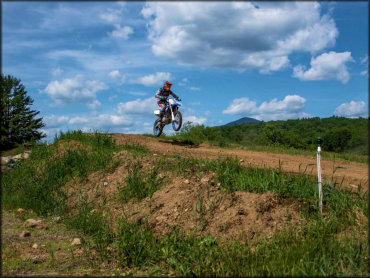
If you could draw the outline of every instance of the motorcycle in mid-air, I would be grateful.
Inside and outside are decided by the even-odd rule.
[[[179,106],[180,108],[181,104],[176,102],[173,98],[169,98],[167,102],[166,103],[166,107],[164,111],[163,117],[161,119],[161,114],[159,109],[155,110],[154,109],[154,113],[158,118],[155,122],[153,128],[153,132],[156,137],[158,137],[162,134],[164,126],[168,124],[172,123],[172,127],[174,131],[179,131],[182,125],[182,115],[180,111],[179,110]]]

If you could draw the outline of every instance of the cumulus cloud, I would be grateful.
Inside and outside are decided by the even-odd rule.
[[[131,83],[142,84],[142,85],[150,87],[155,86],[159,86],[165,81],[170,79],[171,75],[170,73],[166,72],[157,72],[156,74],[152,74],[141,77],[136,80],[131,81]]]
[[[338,32],[333,19],[328,15],[320,15],[320,4],[316,2],[259,2],[255,3],[247,2],[148,2],[142,10],[142,14],[148,21],[149,38],[152,42],[152,51],[156,56],[185,65],[193,65],[205,68],[215,68],[243,70],[257,67],[263,73],[280,70],[290,65],[288,55],[295,51],[307,51],[313,53],[335,45]]]
[[[198,125],[206,124],[207,122],[207,118],[197,115],[197,113],[194,109],[186,107],[182,107],[181,111],[183,116],[183,123],[190,122],[192,122],[192,124],[200,124]]]
[[[51,115],[43,117],[43,121],[45,124],[45,128],[49,129],[52,128],[56,128],[61,126],[68,122],[69,118],[68,116],[62,116]]]
[[[125,84],[126,76],[120,73],[119,70],[112,70],[112,71],[108,73],[108,75],[110,78],[119,82],[119,85],[122,85],[124,82]]]
[[[96,95],[98,91],[104,90],[107,88],[105,84],[99,81],[93,80],[94,81],[85,80],[82,75],[77,75],[73,78],[65,79],[61,81],[53,81],[49,83],[45,89],[40,92],[45,93],[51,97],[55,102],[56,105],[64,105],[74,103],[86,103],[92,107],[96,107],[98,105],[98,101],[96,99]]]
[[[112,24],[121,22],[122,14],[123,9],[119,9],[107,8],[104,12],[100,13],[99,17],[105,21]]]
[[[368,117],[368,111],[367,106],[366,106],[364,101],[350,101],[352,102],[342,104],[335,109],[334,114],[336,116],[340,116],[352,118],[363,117]]]
[[[192,115],[185,115],[183,119],[184,124],[185,123],[189,121],[190,122],[191,122],[196,125],[197,124],[201,125],[206,123],[207,121],[207,119],[203,117],[199,117]]]
[[[109,77],[115,79],[115,78],[119,78],[121,75],[119,71],[120,70],[115,70],[111,71],[108,75]]]
[[[101,102],[95,99],[96,100],[91,101],[86,104],[90,109],[95,110],[101,106]]]
[[[89,123],[85,128],[101,129],[108,128],[116,126],[130,126],[134,123],[133,122],[130,118],[120,115],[100,114],[102,115],[95,116],[89,119]]]
[[[275,98],[269,102],[264,102],[259,106],[257,106],[257,103],[245,97],[236,99],[235,98],[232,102],[222,113],[227,114],[251,117],[260,120],[283,120],[297,118],[310,117],[310,115],[302,111],[304,110],[306,99],[298,95],[287,95],[284,99],[279,101]]]
[[[90,132],[95,130],[115,132],[124,132],[125,129],[130,128],[134,125],[134,121],[129,116],[123,115],[103,114],[98,115],[92,115],[70,116],[64,116],[48,115],[43,118],[46,125],[42,131],[44,133],[47,135],[47,140],[50,141],[52,140],[53,136],[61,131],[65,131],[69,129],[80,129],[85,132]]]
[[[347,83],[350,79],[350,75],[347,69],[346,62],[353,62],[354,60],[351,55],[351,52],[346,52],[338,53],[331,51],[331,52],[322,54],[316,57],[311,59],[311,68],[305,71],[305,66],[299,65],[294,68],[293,76],[301,80],[320,80],[337,79],[343,83]]]
[[[155,109],[158,109],[157,101],[154,97],[152,97],[143,100],[139,98],[133,101],[123,102],[122,102],[117,105],[117,113],[121,115],[135,115],[148,116],[152,116]]]
[[[115,26],[115,30],[113,30],[110,34],[112,37],[124,39],[128,39],[129,37],[129,35],[133,34],[133,30],[132,28],[128,26],[124,26],[122,27],[118,24],[116,25]]]

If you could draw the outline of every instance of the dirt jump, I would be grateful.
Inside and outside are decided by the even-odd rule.
[[[244,150],[234,150],[209,146],[208,144],[202,144],[197,147],[193,147],[183,144],[177,142],[153,138],[141,135],[116,134],[112,136],[116,140],[117,144],[136,143],[146,146],[151,151],[155,153],[162,154],[168,153],[175,154],[179,154],[199,158],[217,159],[221,157],[229,156],[238,158],[242,165],[263,168],[280,168],[283,172],[292,173],[304,173],[317,178],[316,154],[314,151],[311,156],[303,156],[250,151]],[[368,190],[368,179],[369,169],[368,165],[352,162],[336,160],[323,160],[322,158],[321,163],[323,182],[336,182],[342,186],[349,190],[356,190],[360,184],[364,190]]]

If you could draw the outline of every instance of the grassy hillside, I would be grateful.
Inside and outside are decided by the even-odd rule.
[[[311,118],[295,120],[279,121],[275,121],[216,127],[206,127],[203,125],[195,125],[185,124],[180,133],[169,137],[189,144],[199,144],[203,142],[208,142],[221,147],[239,146],[254,150],[263,150],[296,153],[300,150],[302,155],[307,151],[315,151],[317,147],[316,139],[320,136],[323,140],[322,149],[324,158],[339,158],[367,163],[368,161],[368,119],[361,118],[353,119],[338,117],[332,117],[328,118]]]
[[[317,201],[317,184],[304,174],[296,175],[286,174],[277,169],[259,169],[251,167],[243,167],[237,159],[228,158],[215,160],[189,158],[185,156],[152,154],[145,146],[134,144],[116,145],[109,135],[97,134],[87,135],[80,132],[70,132],[60,135],[52,145],[37,146],[33,149],[29,159],[20,161],[14,168],[4,174],[1,181],[3,209],[14,210],[21,207],[40,217],[60,216],[66,228],[79,232],[82,239],[81,256],[89,258],[90,274],[121,275],[222,276],[260,276],[270,275],[319,276],[369,276],[367,238],[368,196],[362,192],[353,193],[339,190],[335,184],[323,184],[324,196],[324,216],[319,217]],[[7,265],[3,265],[3,275],[42,274],[41,267],[21,258],[22,245],[14,244],[9,240],[3,243]],[[233,225],[240,230],[232,217],[248,218],[248,212],[255,213],[254,224],[250,232],[256,239],[236,237],[226,241],[222,237]],[[270,223],[274,212],[284,207],[285,212],[281,219],[287,225],[270,235],[262,233],[255,235],[258,227],[265,228],[266,223]],[[50,263],[42,263],[42,269],[50,271],[69,260],[76,260],[72,249],[70,256],[58,257],[56,247],[50,242]],[[168,207],[170,212],[154,217],[157,221],[169,217],[174,220],[183,215],[190,216],[183,224],[179,221],[158,233],[150,219]],[[216,232],[209,228],[219,220],[215,215],[230,217],[230,221],[217,227]],[[255,195],[258,205],[255,210],[248,210],[253,204],[247,198],[248,208],[240,199]],[[59,275],[66,272],[76,277],[80,273],[58,267]],[[174,207],[170,207],[173,197],[182,195],[191,198],[180,197]],[[189,221],[196,225],[190,230],[186,228]],[[226,207],[222,200],[230,200]],[[224,214],[233,211],[236,215]],[[27,265],[26,272],[21,265]]]

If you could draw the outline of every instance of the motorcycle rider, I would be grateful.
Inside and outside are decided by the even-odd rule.
[[[182,101],[181,100],[177,95],[172,92],[170,88],[171,88],[172,84],[170,81],[165,81],[163,87],[159,89],[158,90],[155,95],[155,96],[158,100],[157,103],[158,105],[161,109],[161,113],[160,115],[161,119],[163,118],[166,106],[167,100],[170,94],[171,95],[178,101]]]

